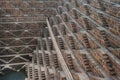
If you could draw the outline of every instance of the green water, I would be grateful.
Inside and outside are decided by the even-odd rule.
[[[0,76],[0,80],[25,80],[25,74],[22,72],[11,72],[3,76]]]

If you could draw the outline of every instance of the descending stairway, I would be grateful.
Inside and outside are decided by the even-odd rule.
[[[26,80],[120,80],[120,18],[120,10],[119,12],[120,6],[120,0],[1,0],[0,3],[0,77],[7,74],[9,71],[13,71],[18,72],[24,70],[26,74]]]

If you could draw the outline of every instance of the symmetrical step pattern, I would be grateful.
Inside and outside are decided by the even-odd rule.
[[[0,4],[1,10],[0,8],[1,21],[5,24],[1,23],[0,26],[0,74],[2,74],[10,69],[10,70],[19,71],[22,69],[26,69],[27,75],[27,80],[120,80],[120,0],[39,0],[23,0],[25,1],[15,0],[17,1],[12,0],[6,1],[7,0],[2,0]],[[20,69],[14,69],[17,67],[13,65],[16,64],[21,66]],[[23,9],[18,8],[18,4],[21,8]],[[29,20],[28,17],[33,19]],[[22,16],[22,18],[19,17]]]

